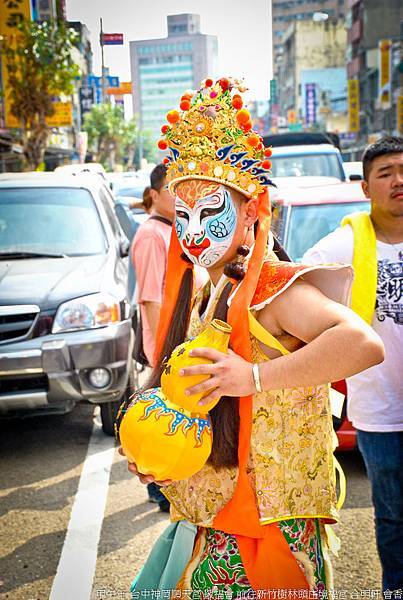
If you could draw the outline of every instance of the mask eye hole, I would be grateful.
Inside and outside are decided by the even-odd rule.
[[[186,212],[178,210],[176,212],[177,217],[180,218],[187,219],[185,220],[189,221],[189,216]]]
[[[222,212],[223,208],[221,207],[217,208],[206,208],[201,211],[201,215],[200,216],[201,220],[205,218],[213,216],[218,214]]]

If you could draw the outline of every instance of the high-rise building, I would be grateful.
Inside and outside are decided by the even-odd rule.
[[[144,130],[150,130],[156,139],[160,134],[160,129],[165,120],[166,113],[173,108],[178,106],[180,97],[186,89],[193,89],[197,87],[202,79],[208,76],[215,77],[217,73],[217,48],[218,44],[216,36],[201,34],[200,29],[200,16],[193,14],[168,15],[168,36],[165,38],[135,41],[130,42],[130,53],[133,88],[133,103],[134,113],[139,115],[140,128]]]
[[[319,19],[321,13],[331,19],[341,19],[344,15],[344,0],[272,0],[273,41],[273,71],[276,79],[281,64],[284,36],[286,31],[292,23],[300,21],[313,21],[316,14]]]

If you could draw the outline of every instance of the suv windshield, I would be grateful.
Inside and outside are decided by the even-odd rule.
[[[369,210],[369,202],[359,202],[337,203],[331,204],[296,206],[291,207],[290,219],[287,231],[285,246],[287,252],[293,260],[297,261],[301,259],[304,253],[321,239],[337,228],[344,216],[353,212]]]
[[[25,252],[75,256],[99,254],[105,252],[107,245],[104,231],[95,205],[91,195],[87,190],[71,188],[25,188],[1,188],[0,199],[0,254],[4,253]]]
[[[271,172],[272,177],[291,177],[318,176],[335,177],[342,180],[342,175],[338,159],[335,154],[300,154],[302,155],[282,156],[277,156],[273,155],[270,159],[272,163]]]

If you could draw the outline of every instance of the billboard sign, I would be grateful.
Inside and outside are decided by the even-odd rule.
[[[305,121],[307,126],[315,124],[317,119],[317,104],[316,83],[306,83],[305,86]]]
[[[379,86],[378,97],[381,108],[386,109],[391,108],[391,88],[392,70],[391,66],[392,62],[392,44],[391,40],[384,39],[379,41],[378,46],[379,77]]]
[[[25,20],[31,20],[31,7],[30,0],[0,0],[0,36],[5,38],[9,43],[13,43],[18,33],[18,26]],[[11,90],[8,83],[9,79],[8,77],[7,58],[3,56],[2,63],[2,84],[4,92],[4,101],[5,127],[10,128],[19,128],[21,123],[11,114]]]
[[[73,125],[72,102],[54,102],[53,106],[55,113],[51,116],[46,118],[46,122],[49,127],[69,127]]]
[[[348,132],[358,132],[360,127],[359,108],[360,103],[359,94],[359,83],[358,79],[349,79],[348,82]]]
[[[82,86],[79,91],[80,111],[82,120],[86,112],[90,112],[92,107],[95,103],[95,94],[94,87]]]

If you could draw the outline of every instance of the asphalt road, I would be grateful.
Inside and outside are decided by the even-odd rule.
[[[0,421],[0,598],[15,600],[86,600],[92,598],[130,598],[128,591],[131,580],[143,563],[154,541],[168,524],[168,517],[147,501],[146,489],[127,471],[125,460],[113,449],[112,439],[105,439],[92,407],[82,404],[69,415],[18,420]],[[337,593],[333,600],[347,600],[351,598],[375,598],[374,591],[380,587],[380,569],[375,547],[369,486],[359,453],[338,455],[347,476],[348,488],[346,502],[342,511],[342,523],[335,528],[342,543],[338,558],[333,560]],[[105,488],[105,507],[103,503],[102,481],[110,482]],[[99,520],[100,536],[97,535],[97,513],[104,517]]]

